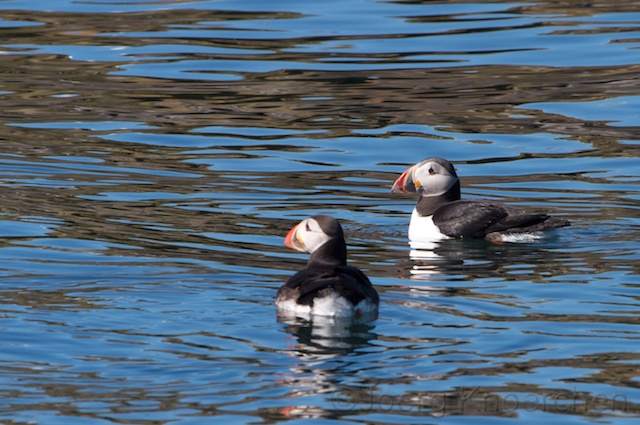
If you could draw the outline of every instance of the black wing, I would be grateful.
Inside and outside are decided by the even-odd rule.
[[[508,214],[506,207],[499,203],[480,201],[461,200],[445,204],[437,209],[433,216],[433,220],[442,233],[452,237],[469,237],[482,238],[486,233],[486,229],[493,224],[506,217]]]
[[[316,269],[306,269],[298,272],[287,281],[278,291],[277,298],[296,299],[298,304],[307,305],[313,305],[314,298],[326,296],[333,291],[348,300],[354,305],[366,298],[372,298],[377,302],[379,296],[364,273],[354,267],[346,266],[328,270]]]
[[[436,210],[432,220],[444,234],[453,237],[464,237],[483,238],[489,233],[511,231],[535,231],[544,226],[538,226],[550,217],[545,214],[531,214],[519,209],[508,207],[499,202],[487,201],[460,200],[446,204]]]
[[[543,224],[551,218],[546,214],[532,214],[520,209],[506,207],[508,215],[490,226],[486,229],[486,233],[499,232],[533,232],[546,229],[548,227]]]

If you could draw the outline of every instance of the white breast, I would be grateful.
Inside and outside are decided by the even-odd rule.
[[[411,247],[416,249],[420,249],[422,244],[429,245],[430,242],[439,241],[445,239],[449,239],[450,237],[442,233],[433,221],[432,216],[427,216],[423,217],[419,215],[416,209],[414,207],[409,226],[408,235]]]
[[[359,303],[354,307],[351,302],[335,293],[331,293],[325,297],[315,298],[312,306],[298,304],[295,300],[288,300],[276,303],[279,314],[290,315],[305,318],[309,318],[316,315],[320,316],[337,317],[362,316],[377,311],[377,305],[365,299]]]

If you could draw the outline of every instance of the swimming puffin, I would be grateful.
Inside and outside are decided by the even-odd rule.
[[[412,213],[408,234],[411,242],[427,242],[450,238],[470,238],[485,239],[496,242],[531,240],[544,231],[570,225],[567,220],[552,217],[546,214],[532,214],[520,209],[507,206],[500,202],[488,200],[461,200],[459,179],[451,163],[443,158],[432,157],[424,160],[407,169],[393,184],[392,193],[418,193],[420,198]]]
[[[276,306],[279,314],[301,316],[305,318],[314,315],[341,317],[353,316],[360,317],[377,311],[379,296],[366,275],[358,268],[347,265],[347,250],[342,228],[337,219],[324,215],[316,215],[301,221],[289,231],[284,240],[284,245],[301,252],[307,252],[311,254],[306,267],[291,277],[278,291],[276,299]]]

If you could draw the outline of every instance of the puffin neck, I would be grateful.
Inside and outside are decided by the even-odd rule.
[[[420,216],[432,216],[438,208],[443,205],[461,199],[460,190],[460,183],[458,179],[451,187],[448,191],[441,195],[435,196],[421,196],[416,206],[416,210]]]
[[[329,267],[346,266],[347,262],[347,251],[346,244],[343,239],[334,238],[328,241],[311,254],[306,267]]]

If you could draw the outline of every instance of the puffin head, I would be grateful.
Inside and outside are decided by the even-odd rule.
[[[457,175],[451,163],[443,158],[432,157],[424,160],[407,169],[394,183],[391,191],[395,193],[417,193],[422,196],[433,197],[443,195],[457,183],[459,182]]]
[[[343,231],[339,223],[335,218],[324,215],[316,215],[303,220],[291,229],[286,236],[284,242],[285,246],[301,252],[313,253],[328,242],[335,239],[344,241]]]

